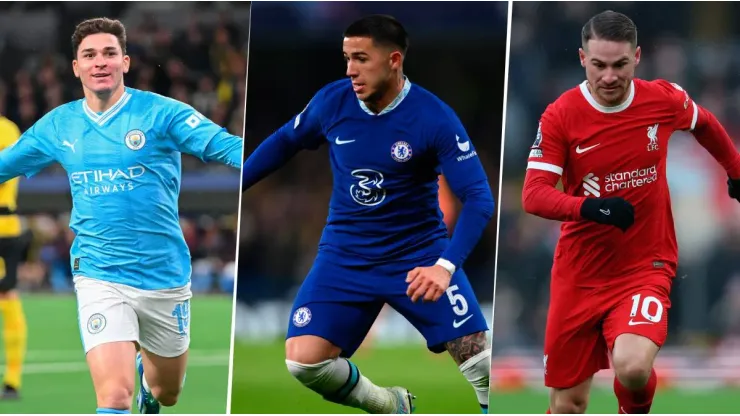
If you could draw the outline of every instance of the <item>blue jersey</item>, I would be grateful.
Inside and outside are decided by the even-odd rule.
[[[264,142],[246,161],[243,172],[243,186],[247,187],[280,165],[300,149],[315,149],[325,144],[329,146],[333,181],[333,189],[327,222],[318,251],[331,255],[335,263],[345,266],[359,266],[442,257],[459,268],[476,243],[493,212],[493,200],[486,176],[471,140],[453,110],[431,93],[407,80],[399,96],[379,114],[372,113],[354,94],[350,79],[330,83],[318,92],[304,110]],[[443,172],[453,191],[465,203],[451,244],[439,205],[438,194],[438,175]]]
[[[15,145],[0,152],[0,183],[24,174],[29,177],[56,161],[67,171],[73,203],[70,226],[75,235],[70,254],[73,274],[108,281],[146,290],[182,287],[190,281],[191,259],[179,222],[178,201],[181,179],[181,153],[191,154],[206,162],[216,161],[235,167],[241,165],[243,141],[240,137],[232,135],[197,112],[191,106],[153,93],[127,88],[120,100],[106,112],[96,113],[90,109],[85,100],[78,100],[58,107],[47,114],[26,131]]]

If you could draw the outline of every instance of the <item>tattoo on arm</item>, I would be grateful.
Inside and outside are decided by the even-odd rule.
[[[473,334],[467,335],[446,343],[445,346],[447,350],[456,362],[458,366],[464,363],[469,359],[483,351],[487,348],[487,340],[485,332],[479,332]]]

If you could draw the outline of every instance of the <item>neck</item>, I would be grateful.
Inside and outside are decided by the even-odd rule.
[[[399,72],[393,76],[389,86],[381,95],[379,98],[364,102],[367,108],[377,114],[384,110],[387,106],[391,104],[396,97],[400,94],[403,89],[405,81],[403,74]]]
[[[125,91],[123,83],[121,82],[118,87],[111,91],[101,92],[95,92],[87,88],[83,88],[86,101],[87,104],[90,109],[95,112],[104,112],[110,108],[121,98]]]
[[[626,102],[630,94],[632,87],[633,82],[630,81],[626,90],[622,97],[616,102],[607,102],[603,101],[601,97],[594,93],[594,92],[590,83],[591,82],[587,82],[587,88],[590,94],[598,104],[604,107],[616,107]]]

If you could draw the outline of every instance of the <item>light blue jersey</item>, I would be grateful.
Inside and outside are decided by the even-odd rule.
[[[181,287],[189,283],[191,272],[191,258],[179,224],[178,203],[181,181],[181,153],[191,154],[206,162],[215,161],[237,168],[241,167],[243,142],[242,138],[232,135],[184,103],[149,92],[126,88],[124,95],[114,106],[102,113],[94,113],[82,99],[58,107],[47,114],[26,131],[15,145],[0,152],[0,183],[21,175],[31,176],[54,162],[59,162],[68,173],[73,203],[70,225],[76,236],[71,248],[71,264],[73,275],[79,275],[147,290]]]

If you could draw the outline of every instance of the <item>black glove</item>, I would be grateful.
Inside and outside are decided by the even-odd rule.
[[[582,217],[597,223],[616,226],[625,232],[634,222],[634,207],[628,202],[622,198],[617,197],[603,199],[593,198],[588,198],[583,202],[580,212]],[[740,187],[736,188],[740,191]]]
[[[727,185],[728,183],[728,193],[731,198],[736,199],[739,203],[740,201],[740,179],[736,179],[728,178]]]

